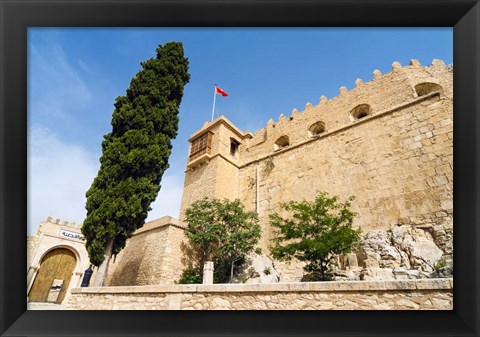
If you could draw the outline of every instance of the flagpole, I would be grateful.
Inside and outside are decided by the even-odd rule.
[[[212,114],[211,121],[213,121],[214,115],[215,104],[216,94],[216,86],[217,86],[215,83],[214,90],[214,96],[213,103]]]

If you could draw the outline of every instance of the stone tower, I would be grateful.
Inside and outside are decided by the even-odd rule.
[[[213,197],[221,199],[226,198],[231,200],[239,198],[239,176],[240,150],[244,145],[246,139],[253,138],[249,132],[242,132],[223,116],[221,116],[211,122],[207,122],[200,130],[193,134],[189,140],[190,148],[186,169],[185,176],[184,188],[180,213],[180,219],[184,221],[185,210],[191,203],[204,197]]]

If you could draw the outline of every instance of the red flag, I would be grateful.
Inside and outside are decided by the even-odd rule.
[[[228,96],[228,93],[222,90],[220,87],[216,86],[216,94],[220,94],[225,97],[226,96]]]

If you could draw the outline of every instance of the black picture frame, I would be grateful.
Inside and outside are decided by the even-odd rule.
[[[0,122],[0,244],[0,333],[5,336],[314,336],[479,336],[479,254],[479,120],[480,6],[478,1],[466,0],[453,1],[437,0],[395,1],[363,0],[312,1],[298,0],[272,1],[268,0],[252,1],[191,0],[181,1],[46,1],[0,0],[1,45]],[[144,27],[148,26],[271,27],[289,26],[304,27],[330,26],[369,27],[454,27],[454,204],[455,232],[454,309],[450,311],[319,311],[193,312],[156,311],[26,311],[26,290],[27,165],[27,27],[63,27]]]

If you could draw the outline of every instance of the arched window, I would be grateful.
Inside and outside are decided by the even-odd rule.
[[[371,114],[372,110],[370,105],[366,104],[361,104],[357,106],[351,111],[351,115],[355,118],[353,119],[358,120],[363,118]]]
[[[310,126],[310,127],[308,131],[308,136],[312,138],[313,137],[317,136],[324,132],[325,132],[325,123],[321,121],[319,121]]]
[[[427,82],[423,82],[425,83],[416,84],[414,88],[416,93],[418,97],[423,96],[429,94],[433,92],[440,92],[440,94],[443,94],[443,87],[440,85],[435,83]]]
[[[274,150],[276,151],[289,146],[289,137],[286,135],[284,135],[277,139],[274,145]]]

